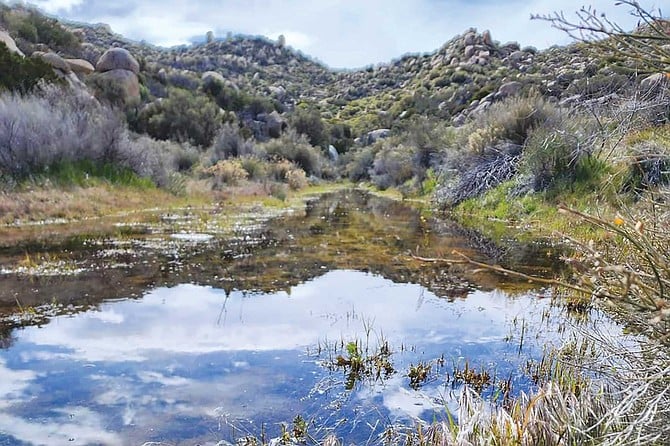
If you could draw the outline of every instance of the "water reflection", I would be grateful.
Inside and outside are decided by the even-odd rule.
[[[439,257],[458,249],[479,260],[514,259],[513,267],[552,267],[553,261],[532,245],[510,253],[453,224],[428,218],[412,207],[360,192],[348,191],[309,201],[303,210],[263,224],[244,224],[225,234],[218,219],[226,214],[164,216],[151,225],[124,221],[124,231],[94,237],[78,236],[53,244],[27,245],[0,251],[0,314],[9,315],[0,321],[0,444],[86,445],[91,444],[130,445],[157,442],[216,445],[221,440],[231,441],[245,433],[279,435],[281,423],[288,423],[298,414],[315,422],[317,440],[331,430],[348,442],[364,443],[377,437],[388,425],[446,418],[446,408],[455,413],[459,387],[447,383],[447,374],[467,363],[511,383],[517,393],[532,385],[522,370],[527,358],[539,358],[546,345],[560,341],[565,328],[548,301],[529,294],[529,288],[490,274],[473,276],[458,267],[418,262],[410,254]],[[389,343],[395,373],[382,381],[363,379],[347,390],[346,372],[331,365],[354,339],[374,350],[381,339]],[[434,365],[427,380],[418,390],[409,386],[408,369],[419,362]],[[40,271],[33,259],[52,259],[45,274],[26,274],[15,265]],[[493,385],[484,392],[491,396],[497,390]],[[524,327],[523,349],[520,345],[520,328]]]
[[[107,302],[94,311],[55,318],[43,328],[27,327],[17,332],[14,345],[0,354],[1,444],[60,444],[140,444],[147,441],[217,442],[235,435],[230,426],[258,432],[260,423],[265,423],[269,432],[279,433],[279,422],[289,422],[297,414],[319,420],[319,425],[335,429],[338,420],[349,419],[335,430],[338,434],[355,441],[379,434],[387,423],[446,416],[444,406],[452,406],[458,390],[446,385],[442,375],[467,358],[471,365],[486,367],[505,379],[512,375],[520,391],[529,385],[520,370],[527,356],[540,356],[543,344],[555,341],[558,327],[542,323],[543,315],[552,311],[547,301],[524,295],[512,298],[501,292],[472,292],[467,299],[450,302],[415,284],[399,284],[372,274],[348,270],[336,270],[284,292],[264,293],[230,292],[206,286],[184,285],[153,290],[141,299]],[[371,328],[370,344],[382,336],[390,343],[396,373],[382,383],[357,385],[352,393],[344,390],[344,374],[322,366],[329,356],[325,345],[366,338],[366,327]],[[410,389],[406,375],[408,364],[433,360],[444,355],[448,366],[418,391]],[[528,327],[522,356],[518,355],[518,324],[525,319]],[[370,426],[381,420],[376,433]],[[318,345],[324,346],[320,355],[316,354]]]

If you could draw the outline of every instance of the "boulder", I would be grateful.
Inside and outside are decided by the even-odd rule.
[[[10,52],[17,54],[23,57],[25,56],[23,52],[17,47],[15,42],[13,39],[7,32],[0,30],[0,42],[6,43],[5,44]]]
[[[129,71],[135,74],[139,74],[139,69],[140,69],[138,61],[130,54],[130,52],[123,48],[110,48],[101,56],[96,65],[96,71],[102,73],[115,70],[124,70]]]
[[[94,66],[86,60],[82,59],[64,59],[70,67],[70,68],[74,73],[86,75],[93,73],[95,70]]]
[[[222,85],[225,84],[225,79],[220,73],[213,71],[207,71],[202,74],[201,78],[203,82],[205,85],[209,85],[212,83],[218,83]]]
[[[475,46],[473,45],[469,45],[465,47],[464,53],[464,57],[467,59],[471,58],[474,55],[475,51]]]
[[[37,51],[33,53],[32,57],[38,57],[55,69],[59,70],[64,73],[68,74],[72,72],[70,65],[62,57],[55,53],[51,52],[45,53]]]
[[[87,91],[87,87],[77,76],[74,72],[71,72],[66,74],[64,73],[59,75],[65,80],[70,88],[74,90],[83,91]]]
[[[100,78],[110,83],[111,84],[119,87],[123,95],[123,102],[127,103],[140,98],[140,89],[139,80],[136,74],[132,71],[120,69],[115,69],[99,74]]]
[[[272,138],[279,138],[283,132],[288,128],[288,124],[281,116],[276,110],[271,113],[267,114],[263,113],[258,115],[257,119],[261,124],[260,133],[268,136]]]
[[[502,84],[498,90],[497,95],[500,98],[504,98],[516,95],[520,92],[523,86],[521,82],[515,81],[511,81],[506,83]]]
[[[361,138],[361,142],[365,145],[370,145],[382,139],[388,138],[391,134],[391,129],[378,129],[369,132]]]
[[[476,42],[476,33],[471,30],[466,32],[463,36],[463,41],[464,45],[468,46],[469,45],[474,45]]]
[[[339,158],[339,153],[338,153],[336,148],[332,145],[329,145],[328,148],[328,155],[330,160],[334,162],[337,162]]]

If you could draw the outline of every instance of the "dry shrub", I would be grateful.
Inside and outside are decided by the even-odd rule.
[[[204,169],[204,174],[214,177],[214,187],[219,188],[224,185],[234,186],[247,179],[248,175],[247,171],[243,167],[239,159],[231,159],[217,162],[216,164],[208,168]]]
[[[308,185],[307,177],[305,173],[302,169],[296,167],[286,172],[286,181],[290,188],[294,190],[298,190],[303,188]]]

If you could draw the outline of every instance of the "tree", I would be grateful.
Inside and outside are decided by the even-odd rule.
[[[626,30],[591,6],[581,8],[575,14],[575,19],[568,18],[562,11],[544,15],[532,15],[531,19],[549,21],[553,27],[563,31],[576,40],[590,43],[599,56],[614,64],[625,66],[634,69],[638,72],[657,72],[670,70],[670,34],[670,21],[663,18],[660,10],[646,9],[636,0],[617,0],[614,5],[632,8],[629,13],[638,19],[638,26],[632,31]]]

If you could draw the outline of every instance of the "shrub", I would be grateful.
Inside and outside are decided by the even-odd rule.
[[[120,116],[110,108],[101,105],[86,95],[81,95],[52,86],[34,94],[23,96],[7,93],[0,95],[0,174],[19,179],[48,174],[55,166],[74,165],[83,166],[82,161],[89,161],[97,166],[114,166],[128,169],[142,177],[150,178],[159,186],[167,185],[169,174],[174,168],[176,155],[184,151],[181,147],[157,141],[147,137],[133,137],[127,130]]]
[[[202,148],[210,146],[222,125],[222,120],[217,106],[206,97],[197,95],[183,89],[172,89],[168,98],[157,103],[153,106],[145,108],[139,115],[137,126],[138,130],[143,130],[155,138],[165,140],[170,139],[181,142],[187,142]]]
[[[301,168],[295,167],[296,168],[289,169],[286,173],[286,181],[290,188],[294,190],[298,190],[306,187],[308,183],[306,174]]]
[[[297,132],[306,136],[309,142],[313,146],[327,147],[329,138],[319,112],[317,109],[298,108],[290,118],[290,123]]]
[[[53,69],[39,58],[25,58],[11,52],[9,50],[4,42],[0,42],[0,77],[0,91],[5,90],[16,91],[22,93],[26,93],[34,89],[37,84],[41,81],[54,82],[58,79],[54,73]]]
[[[590,121],[577,115],[567,116],[563,119],[555,120],[550,123],[532,130],[524,145],[520,168],[521,172],[530,176],[534,190],[544,190],[560,181],[568,183],[576,180],[589,181],[595,176],[599,175],[598,171],[602,170],[594,160],[584,161],[594,155],[594,144],[599,134]]]
[[[494,104],[480,116],[476,119],[472,126],[476,129],[473,135],[469,138],[468,145],[473,152],[483,154],[486,147],[493,146],[498,142],[507,141],[519,145],[523,145],[533,129],[540,126],[551,126],[561,118],[561,111],[557,106],[548,102],[540,96],[531,96],[527,97],[515,97]]]
[[[10,32],[17,34],[21,38],[33,44],[40,43],[45,44],[52,49],[72,54],[78,49],[80,43],[78,38],[71,32],[66,29],[55,19],[46,16],[36,10],[31,8],[26,10],[22,8],[20,9],[6,11],[2,18]]]
[[[412,149],[402,145],[395,146],[385,145],[380,152],[377,153],[374,159],[373,166],[370,172],[370,177],[373,183],[380,189],[386,189],[392,186],[400,185],[411,179],[414,175],[413,162],[414,153]]]
[[[235,157],[249,156],[255,154],[253,142],[242,137],[238,127],[230,123],[226,123],[220,129],[209,152],[209,158],[213,164],[220,160]]]
[[[268,162],[256,156],[245,156],[240,158],[240,162],[245,171],[248,173],[248,177],[253,180],[262,180],[266,178],[268,174],[269,169]]]
[[[670,177],[670,150],[668,146],[658,141],[650,140],[637,143],[630,148],[630,155],[622,159],[625,169],[621,190],[628,192],[639,192],[650,187],[667,184]]]
[[[298,135],[294,130],[290,130],[282,134],[280,138],[268,141],[260,146],[265,151],[269,157],[291,161],[296,164],[301,168],[309,175],[319,176],[321,171],[321,166],[323,158],[319,150],[311,146],[304,135]]]
[[[357,150],[352,150],[346,153],[342,159],[345,164],[345,175],[352,181],[363,181],[370,178],[370,172],[373,166],[376,154],[379,146],[375,145],[361,148]]]
[[[227,160],[223,160],[218,162],[214,165],[204,170],[205,174],[214,178],[214,187],[219,188],[224,184],[233,186],[237,185],[242,181],[247,179],[248,175],[247,171],[243,167],[239,159],[231,159]]]

